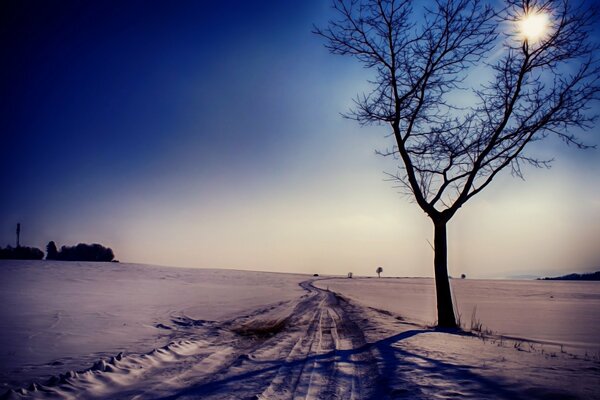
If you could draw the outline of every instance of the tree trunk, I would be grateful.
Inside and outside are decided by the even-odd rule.
[[[457,325],[453,307],[452,297],[450,288],[447,265],[447,231],[446,227],[447,221],[443,220],[434,220],[434,262],[435,280],[437,303],[438,323],[438,327],[449,328],[456,328]]]

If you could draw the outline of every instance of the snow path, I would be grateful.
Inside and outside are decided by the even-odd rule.
[[[27,388],[8,392],[1,398],[118,399],[377,399],[390,398],[423,399],[483,398],[498,399],[599,398],[600,366],[597,361],[573,359],[560,355],[551,357],[539,352],[524,352],[512,347],[484,341],[472,336],[440,332],[407,323],[399,316],[351,302],[332,292],[314,287],[311,280],[300,283],[305,292],[299,299],[270,305],[238,318],[220,322],[201,321],[183,317],[174,318],[167,327],[173,330],[173,341],[168,345],[144,354],[119,355],[98,362],[88,370],[60,375],[43,385],[33,384]]]
[[[54,398],[71,399],[94,398],[166,399],[177,398],[257,398],[262,399],[337,398],[356,399],[376,397],[374,380],[378,376],[376,362],[369,351],[354,353],[353,349],[367,346],[360,330],[345,313],[334,293],[315,288],[308,280],[300,285],[307,291],[297,302],[285,302],[260,309],[251,314],[233,320],[217,323],[180,318],[173,320],[174,325],[168,328],[182,327],[178,334],[188,333],[187,337],[145,354],[135,355],[120,355],[97,363],[90,369],[78,372],[71,371],[52,379],[45,385],[33,384],[26,389],[8,392],[5,398]]]

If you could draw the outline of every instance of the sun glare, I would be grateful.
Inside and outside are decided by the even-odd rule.
[[[534,42],[542,38],[548,29],[549,21],[548,15],[543,13],[531,13],[523,17],[519,22],[519,28],[520,32],[524,39],[526,39],[531,42]]]

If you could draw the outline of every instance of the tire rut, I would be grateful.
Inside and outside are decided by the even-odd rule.
[[[378,372],[375,359],[366,345],[365,339],[357,325],[353,322],[334,293],[322,290],[311,285],[306,287],[320,300],[315,305],[316,311],[304,336],[299,339],[303,343],[304,351],[300,353],[290,352],[284,364],[279,367],[276,377],[270,382],[268,387],[258,396],[262,399],[297,399],[301,398],[318,399],[322,398],[355,399],[377,398],[376,384]]]
[[[105,369],[76,372],[56,386],[47,386],[33,392],[29,390],[14,391],[6,398],[95,398],[108,396],[112,398],[211,399],[357,399],[382,398],[376,394],[378,371],[376,362],[361,331],[351,317],[356,311],[347,312],[344,303],[334,293],[314,287],[311,280],[299,284],[307,292],[293,304],[281,304],[257,310],[253,313],[231,320],[189,331],[190,338],[161,348],[144,355],[134,355],[119,359]],[[261,324],[274,327],[272,332],[261,328]],[[267,332],[266,336],[248,334],[248,332]]]

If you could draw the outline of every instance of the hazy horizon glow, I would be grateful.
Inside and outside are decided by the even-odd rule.
[[[366,87],[367,72],[352,60],[329,55],[318,38],[310,33],[313,23],[322,24],[331,16],[328,2],[314,1],[287,3],[275,2],[200,5],[192,1],[147,3],[141,1],[89,3],[67,2],[49,5],[20,2],[0,6],[6,71],[1,77],[3,134],[0,152],[0,176],[6,188],[0,200],[0,245],[14,244],[15,224],[22,223],[22,244],[43,248],[52,239],[59,245],[97,242],[112,247],[120,261],[191,267],[244,269],[289,272],[374,275],[378,265],[384,268],[383,276],[433,276],[432,225],[412,200],[397,193],[381,171],[395,171],[395,162],[376,156],[373,151],[390,145],[386,127],[362,128],[338,115],[350,106],[354,96]],[[508,171],[462,208],[449,224],[449,274],[488,278],[528,274],[546,275],[590,271],[600,266],[600,181],[599,150],[578,151],[551,140],[534,144],[533,152],[557,158],[551,170],[526,170],[526,182],[511,177]],[[599,143],[596,128],[588,136],[590,143]]]

